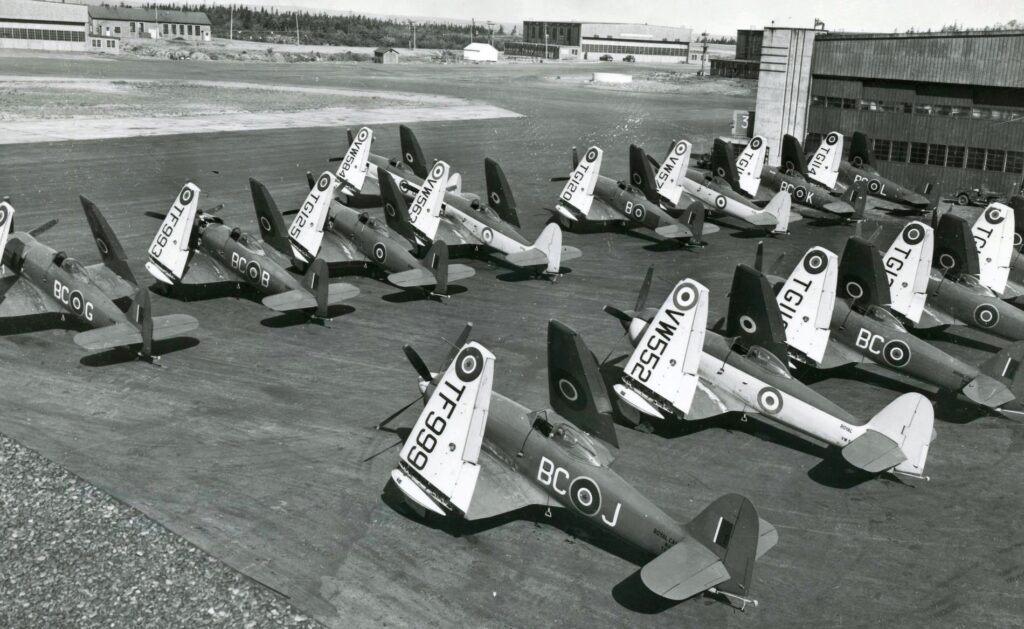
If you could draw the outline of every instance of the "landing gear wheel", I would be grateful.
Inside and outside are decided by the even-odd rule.
[[[962,193],[958,195],[957,200],[958,205],[965,206],[969,205],[970,200],[967,194]]]

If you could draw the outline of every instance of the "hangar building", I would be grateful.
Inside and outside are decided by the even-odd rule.
[[[583,59],[596,60],[605,55],[610,55],[615,61],[632,54],[636,61],[651,63],[687,63],[692,33],[691,28],[624,23],[584,22],[555,22],[523,21],[523,42],[506,42],[505,53],[509,55],[535,56],[551,59]]]
[[[188,41],[207,42],[211,41],[211,21],[203,12],[99,5],[87,7],[91,25],[91,32],[96,35],[120,38],[183,39]]]
[[[10,48],[36,50],[119,53],[119,42],[116,38],[92,35],[89,28],[89,8],[83,5],[35,0],[3,0],[0,4],[0,48]]]
[[[859,130],[870,136],[877,169],[885,176],[912,186],[938,181],[942,194],[952,194],[957,188],[983,185],[1001,192],[1020,187],[1024,170],[1024,64],[1015,61],[1024,58],[1024,31],[986,31],[953,33],[863,34],[768,28],[764,32],[754,132],[766,136],[775,163],[782,134],[787,133],[806,139],[805,150],[814,150],[823,135],[834,129],[849,135]]]

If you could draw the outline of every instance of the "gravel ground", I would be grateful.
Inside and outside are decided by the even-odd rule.
[[[312,627],[320,625],[294,608],[284,597],[240,574],[134,510],[17,443],[0,434],[0,627]]]

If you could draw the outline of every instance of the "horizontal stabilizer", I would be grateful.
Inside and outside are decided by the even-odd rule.
[[[505,258],[507,262],[519,267],[538,266],[546,266],[548,263],[547,255],[542,251],[532,248],[509,254]]]
[[[693,538],[686,538],[645,565],[641,570],[641,578],[645,586],[656,594],[670,600],[682,601],[728,580],[730,576],[728,571],[717,555]]]
[[[75,335],[74,342],[81,347],[90,351],[95,351],[139,344],[143,342],[142,334],[137,327],[127,322],[123,322],[112,325],[82,332]],[[177,314],[153,318],[153,340],[158,341],[178,337],[198,328],[198,321],[189,315]]]
[[[430,270],[424,268],[417,268],[400,272],[389,274],[387,280],[395,286],[405,288],[433,286],[438,282],[435,276]]]
[[[907,459],[896,442],[882,434],[873,430],[868,430],[859,437],[844,447],[841,452],[844,459],[853,466],[871,473],[879,473],[893,468]]]
[[[285,312],[297,310],[316,308],[318,304],[314,294],[304,289],[296,289],[265,297],[262,301],[263,305],[276,311]],[[359,294],[359,289],[353,285],[345,283],[330,284],[327,301],[328,306],[340,304],[353,298]]]
[[[655,229],[655,233],[664,238],[669,239],[693,238],[693,233],[689,228],[681,224],[677,223],[675,224],[664,225]]]
[[[582,251],[578,248],[571,246],[563,246],[561,249],[561,259],[563,262],[569,260],[576,259],[582,256]]]

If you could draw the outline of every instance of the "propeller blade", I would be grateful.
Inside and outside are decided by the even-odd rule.
[[[328,158],[328,163],[338,162],[342,161],[344,158],[343,156],[341,157],[332,157]]]
[[[431,381],[433,376],[422,359],[410,345],[404,345],[403,350],[408,360],[414,369],[423,381]]]
[[[379,451],[371,455],[362,461],[364,463],[368,462],[385,453],[398,446],[403,444],[403,440],[400,440],[395,443],[390,445]]]
[[[764,241],[759,241],[757,245],[755,256],[754,265],[755,270],[763,273],[764,251]]]
[[[380,430],[392,421],[400,416],[415,404],[421,400],[421,398],[417,397],[383,420],[375,425],[375,430]]]
[[[880,234],[883,228],[881,224],[876,224],[874,230],[870,236],[866,240],[870,242],[874,242]]]
[[[576,146],[572,146],[572,167],[574,171],[579,163],[579,159],[578,150]]]
[[[287,216],[297,214],[300,210],[300,208],[295,208],[293,209],[285,210],[281,212],[282,215]]]
[[[29,231],[28,233],[33,236],[37,236],[47,231],[53,227],[58,223],[58,219],[52,219]]]
[[[569,176],[566,176],[562,177],[554,177],[550,178],[551,183],[552,182],[563,182],[568,181],[570,177]]]
[[[213,215],[221,210],[225,207],[224,203],[221,203],[208,209],[202,210],[202,213]]]
[[[770,268],[769,273],[773,275],[778,274],[781,268],[782,263],[786,256],[786,252],[782,252],[775,260]]]
[[[315,186],[316,181],[314,176],[312,172],[307,170],[306,173],[306,178],[309,189],[312,190]]]
[[[604,312],[618,319],[624,323],[628,324],[632,321],[633,317],[624,311],[616,307],[608,305],[603,306]]]
[[[166,217],[166,213],[161,213],[153,211],[145,211],[143,215],[160,220],[164,220]]]
[[[639,292],[634,310],[634,311],[639,312],[645,307],[652,281],[653,279],[654,267],[652,264],[647,271]]]
[[[349,128],[350,129],[346,129],[346,132],[348,140],[350,147],[354,142],[354,135],[351,129]]]
[[[452,344],[452,348],[442,367],[439,371],[442,372],[447,369],[463,345],[467,342],[473,327],[472,323],[467,322],[466,326],[465,326],[454,344]]]

